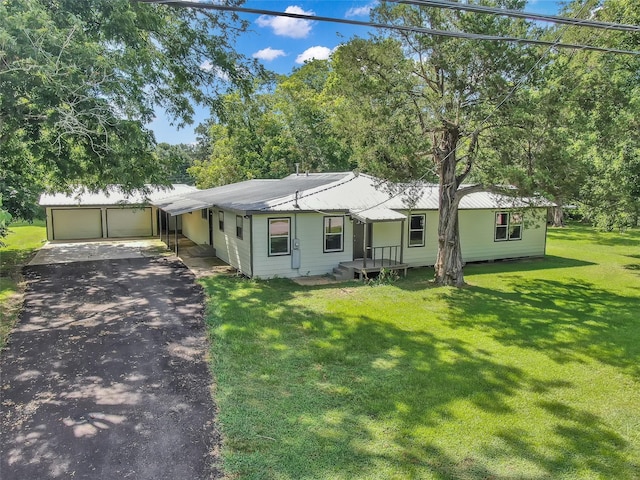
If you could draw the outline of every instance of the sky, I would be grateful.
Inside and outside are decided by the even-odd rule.
[[[242,17],[250,22],[250,29],[238,39],[235,45],[236,49],[247,57],[258,59],[267,69],[282,74],[288,74],[308,60],[315,59],[326,59],[341,44],[356,36],[365,37],[369,36],[369,29],[364,27],[325,22],[266,16],[242,14]],[[243,7],[257,9],[289,12],[328,17],[344,18],[361,21],[369,21],[369,10],[375,3],[371,0],[247,0]],[[209,117],[208,111],[197,107],[194,125],[177,130],[158,110],[155,120],[147,126],[154,131],[157,141],[173,144],[195,142],[196,138],[194,130],[197,125]],[[526,11],[548,14],[558,14],[559,0],[534,0],[529,2]],[[206,2],[212,0],[200,0]]]

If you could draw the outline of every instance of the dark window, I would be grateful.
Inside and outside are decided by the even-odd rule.
[[[208,209],[202,209],[201,212],[201,218],[207,220],[208,220]]]
[[[522,240],[522,213],[497,212],[495,218],[495,241],[499,241]]]
[[[237,238],[242,239],[243,239],[243,217],[238,215],[236,217],[236,234]]]
[[[344,221],[344,216],[336,216],[334,217],[324,217],[324,252],[332,252],[343,251]]]
[[[268,247],[269,256],[286,255],[290,254],[290,218],[275,218],[268,220]]]
[[[224,213],[223,211],[219,211],[218,214],[218,223],[219,229],[220,231],[224,231]]]
[[[411,215],[410,219],[409,228],[409,247],[421,247],[425,245],[425,224],[426,218],[425,214],[418,214],[414,215]]]

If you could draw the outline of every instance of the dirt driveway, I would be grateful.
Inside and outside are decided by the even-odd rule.
[[[216,468],[219,438],[214,423],[215,408],[210,395],[210,377],[205,359],[207,347],[203,322],[203,296],[191,273],[176,258],[128,258],[77,263],[29,266],[25,273],[29,284],[21,319],[0,359],[0,398],[2,405],[0,416],[0,476],[3,480],[64,478],[103,479],[206,479],[220,476]]]

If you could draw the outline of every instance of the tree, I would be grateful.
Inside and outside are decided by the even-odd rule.
[[[175,168],[173,156],[154,156],[155,138],[145,126],[152,120],[157,109],[162,109],[180,126],[192,122],[194,101],[216,109],[218,96],[231,84],[246,85],[252,74],[252,66],[232,50],[231,41],[247,25],[234,17],[226,17],[206,12],[119,0],[6,0],[0,3],[0,189],[6,209],[17,217],[31,218],[38,194],[44,189],[68,190],[80,183],[95,191],[110,183],[121,184],[126,191],[148,184],[166,184]]]
[[[339,65],[333,65],[340,75],[352,109],[362,108],[378,127],[383,125],[387,133],[377,139],[366,136],[357,137],[361,149],[370,152],[367,164],[379,171],[394,171],[408,179],[424,178],[432,171],[439,181],[438,253],[435,267],[435,280],[438,285],[464,285],[462,257],[458,225],[458,205],[463,196],[487,187],[483,185],[465,185],[477,161],[491,156],[479,157],[481,138],[492,134],[492,122],[486,122],[498,104],[504,99],[533,63],[535,50],[504,42],[481,42],[416,34],[408,31],[392,31],[389,38],[380,38],[368,42],[356,40],[340,48],[335,55]],[[373,10],[373,17],[377,22],[494,35],[525,36],[534,27],[521,20],[402,4],[383,3]],[[506,8],[523,8],[524,2],[513,0],[499,0],[481,3]],[[389,45],[403,55],[387,55],[385,45]],[[503,118],[509,102],[501,106]]]

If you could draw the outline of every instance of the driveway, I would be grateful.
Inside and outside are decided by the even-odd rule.
[[[216,467],[219,438],[214,422],[215,409],[210,392],[210,377],[206,361],[207,343],[203,321],[203,295],[192,274],[174,257],[160,258],[130,258],[30,266],[25,270],[28,286],[24,308],[18,325],[0,359],[0,398],[2,405],[0,416],[0,476],[3,480],[63,478],[110,479],[207,479],[221,476]]]

